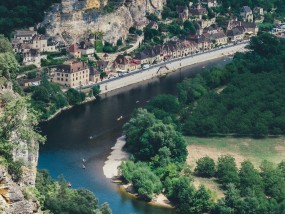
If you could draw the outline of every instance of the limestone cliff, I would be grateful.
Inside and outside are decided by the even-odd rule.
[[[12,128],[8,143],[13,145],[12,157],[14,161],[21,161],[23,164],[22,168],[23,174],[20,180],[16,182],[12,180],[11,176],[8,174],[7,163],[0,155],[0,213],[11,214],[17,214],[42,213],[40,210],[40,206],[35,196],[35,183],[38,158],[38,142],[31,139],[29,140],[18,133],[22,132],[18,129],[23,127],[26,131],[30,123],[26,121],[31,119],[25,105],[21,105],[21,101],[25,102],[24,98],[21,97],[12,90],[12,86],[10,82],[7,82],[0,87],[0,101],[1,105],[0,107],[1,125],[2,129],[8,123],[5,123],[2,116],[5,115],[9,118],[10,116],[9,122],[14,120],[15,126],[11,126]],[[15,105],[22,106],[22,108],[16,110],[17,114],[16,115],[5,113],[7,104],[16,100]],[[15,106],[11,106],[12,109]]]
[[[147,12],[154,13],[154,12],[158,13],[161,11],[166,0],[128,0],[116,1],[116,10],[108,14],[103,12],[103,7],[109,4],[108,0],[86,0],[82,1],[74,0],[62,0],[62,4],[54,4],[47,13],[45,19],[40,25],[46,27],[48,36],[55,36],[58,40],[69,44],[78,41],[87,31],[96,32],[101,32],[104,34],[103,39],[108,42],[115,44],[118,39],[127,37],[129,28],[134,25],[134,23],[139,21],[144,18]]]

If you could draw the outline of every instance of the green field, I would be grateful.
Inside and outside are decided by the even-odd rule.
[[[258,170],[260,164],[262,160],[267,160],[276,163],[278,163],[285,159],[285,137],[257,139],[247,138],[221,137],[204,138],[194,137],[185,137],[187,145],[188,155],[187,162],[191,167],[193,171],[196,166],[196,161],[200,158],[207,156],[211,157],[217,162],[218,157],[222,155],[230,155],[234,157],[236,161],[238,167],[240,167],[240,163],[245,160],[250,160],[255,166]],[[216,200],[224,197],[224,193],[217,182],[215,178],[204,178],[193,176],[194,181],[193,182],[197,188],[202,185],[211,190],[213,194],[213,199]]]
[[[188,149],[189,155],[188,160],[193,163],[196,162],[197,158],[201,157],[206,154],[216,160],[219,155],[226,154],[232,155],[237,158],[237,162],[241,162],[245,159],[249,159],[258,167],[262,160],[267,160],[276,163],[278,163],[284,159],[285,159],[285,137],[271,138],[256,139],[248,138],[220,137],[207,138],[189,137],[184,137],[188,145]]]

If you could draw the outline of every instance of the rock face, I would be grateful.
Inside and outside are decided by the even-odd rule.
[[[2,166],[0,166],[0,213],[11,214],[23,214],[38,213],[42,213],[40,210],[40,206],[36,198],[30,193],[29,194],[27,189],[26,191],[24,186],[22,187],[18,184],[13,181],[8,173],[6,168]],[[27,194],[25,198],[23,192],[24,192],[28,193]]]
[[[103,32],[103,40],[115,44],[117,40],[121,38],[125,39],[127,37],[129,28],[134,25],[134,23],[139,21],[144,18],[147,12],[154,13],[158,13],[162,10],[163,6],[166,2],[166,0],[125,0],[117,4],[117,8],[114,12],[108,13],[103,13],[102,8],[110,3],[106,0],[86,0],[82,1],[76,0],[62,0],[62,4],[54,4],[46,15],[45,19],[40,25],[46,27],[48,36],[55,36],[60,41],[70,44],[77,41],[87,32]]]
[[[34,195],[33,191],[35,188],[35,184],[37,168],[38,158],[38,143],[33,141],[29,142],[22,141],[15,130],[12,134],[9,140],[15,145],[13,152],[13,157],[14,161],[19,160],[23,162],[24,166],[22,167],[23,173],[21,180],[17,182],[14,182],[11,177],[8,173],[7,167],[1,164],[2,160],[0,156],[0,213],[11,214],[19,214],[42,213],[40,207],[39,203]],[[11,83],[7,81],[7,84],[0,87],[0,101],[4,94],[8,93],[13,97],[19,96],[13,92]],[[27,111],[22,111],[21,116],[22,120],[26,119]]]

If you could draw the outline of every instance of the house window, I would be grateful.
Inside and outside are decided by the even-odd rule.
[[[68,74],[65,74],[65,77],[68,77]]]
[[[63,78],[61,78],[61,81],[63,81]]]
[[[58,81],[60,81],[60,78],[57,78]]]
[[[68,80],[69,79],[64,80],[67,82]]]
[[[60,76],[60,73],[57,73],[57,76]]]

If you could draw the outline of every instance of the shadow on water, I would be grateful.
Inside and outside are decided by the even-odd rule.
[[[119,190],[118,186],[104,177],[102,168],[111,148],[115,143],[117,138],[122,135],[122,127],[124,123],[128,121],[134,109],[145,106],[152,97],[162,93],[177,94],[176,84],[185,78],[190,77],[194,75],[201,70],[203,66],[208,68],[212,66],[222,66],[227,63],[222,58],[211,62],[195,65],[177,72],[168,74],[162,78],[155,78],[147,82],[143,82],[134,86],[129,86],[119,90],[102,95],[101,98],[89,103],[75,107],[67,111],[62,112],[60,115],[48,122],[41,124],[42,133],[47,136],[47,141],[45,145],[40,147],[40,153],[38,169],[48,169],[52,177],[56,178],[60,175],[63,174],[67,180],[71,182],[73,187],[77,188],[82,187],[91,190],[100,199],[100,203],[108,202],[114,213],[122,213],[127,214],[131,213],[144,214],[173,214],[176,210],[152,206],[144,202],[132,199],[129,195]],[[86,159],[86,170],[82,169],[82,158]],[[124,119],[118,120],[116,119],[122,115]]]

